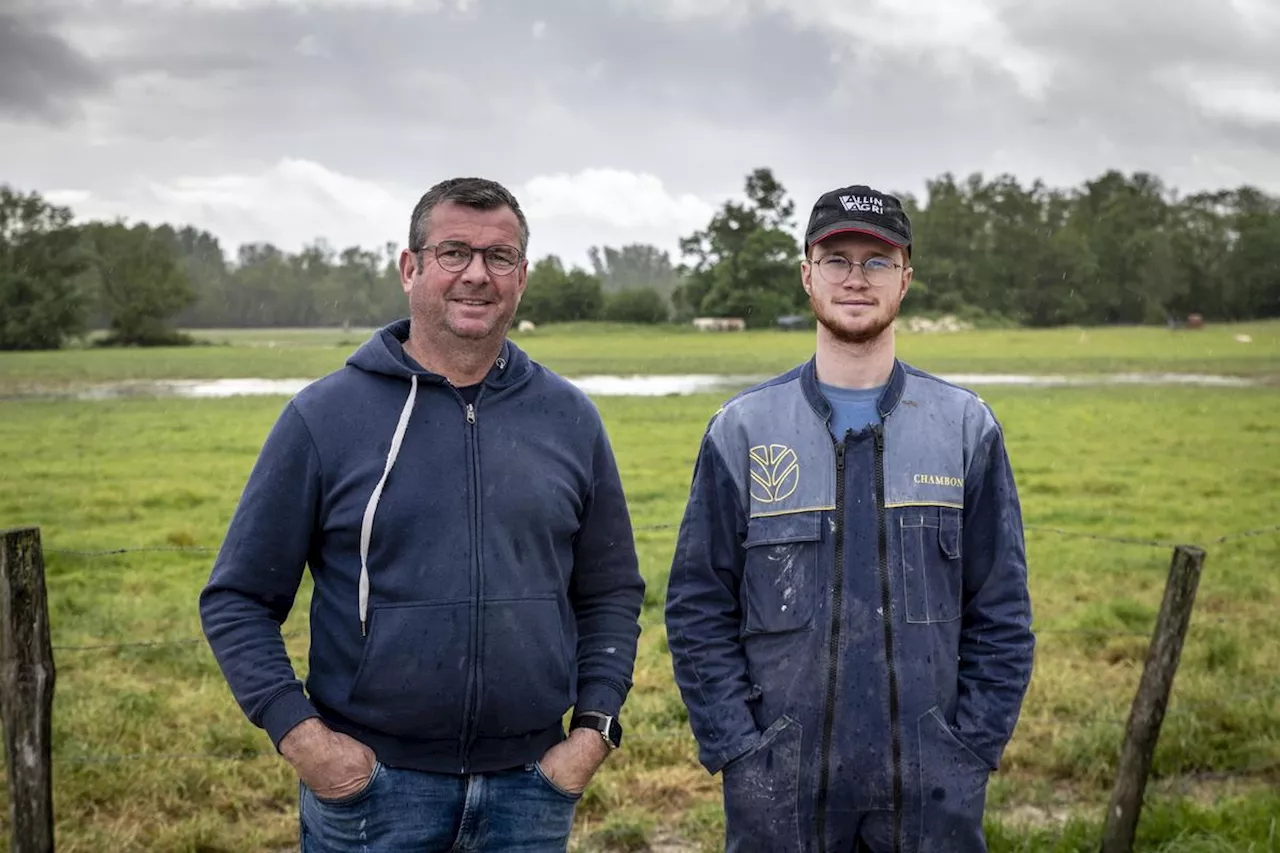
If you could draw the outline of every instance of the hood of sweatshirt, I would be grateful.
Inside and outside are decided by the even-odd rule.
[[[402,357],[403,343],[409,339],[410,319],[400,319],[378,330],[348,358],[347,364],[365,372],[405,379],[408,383],[406,396],[386,458],[382,475],[367,502],[362,521],[360,540],[359,611],[362,635],[367,632],[369,585],[368,555],[373,531],[373,523],[383,490],[395,464],[416,403],[420,381],[441,385],[449,384],[444,377],[430,371],[412,368]],[[483,382],[487,390],[499,390],[517,385],[532,374],[533,370],[529,357],[507,338]]]
[[[401,356],[403,345],[409,338],[410,319],[400,319],[378,330],[347,359],[347,364],[366,372],[401,378],[411,382],[414,378],[446,385],[444,377],[426,370],[416,370],[408,365]],[[506,339],[498,356],[484,380],[486,387],[493,389],[511,386],[526,378],[532,369],[530,358],[510,339]]]

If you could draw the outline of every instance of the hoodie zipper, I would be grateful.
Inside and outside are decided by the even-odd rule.
[[[837,693],[844,573],[844,556],[845,444],[843,440],[835,442],[836,462],[835,540],[835,553],[831,613],[831,627],[829,647],[829,667],[821,749],[820,776],[815,809],[816,814],[818,850],[822,853],[826,851],[826,808],[830,770],[831,748]]]
[[[479,486],[479,464],[476,406],[484,390],[483,386],[477,394],[475,403],[465,403],[465,419],[468,426],[466,437],[470,475],[472,554],[471,565],[473,580],[472,618],[470,628],[470,647],[473,651],[470,662],[464,724],[460,744],[460,772],[467,773],[468,756],[475,737],[474,721],[478,718],[480,642],[482,634],[480,629],[483,574],[481,570],[481,516]]]
[[[881,605],[888,678],[888,698],[891,734],[893,803],[893,853],[901,853],[903,842],[902,810],[903,790],[901,756],[900,716],[897,674],[895,664],[894,639],[891,610],[891,596],[887,552],[887,532],[885,500],[884,453],[884,436],[883,425],[875,426],[875,481],[878,528],[878,565],[881,590]]]

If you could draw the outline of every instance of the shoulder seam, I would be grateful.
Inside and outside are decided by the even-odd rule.
[[[904,369],[908,374],[917,378],[935,383],[964,393],[980,401],[982,399],[978,392],[973,389],[948,381],[936,375],[904,363]]]
[[[785,373],[777,375],[771,378],[739,392],[731,397],[720,405],[717,414],[728,411],[731,407],[735,408],[743,403],[747,399],[766,390],[794,383],[799,381],[799,376],[794,368]]]

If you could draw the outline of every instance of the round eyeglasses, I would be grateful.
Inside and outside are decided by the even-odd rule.
[[[482,253],[485,265],[490,272],[496,275],[505,275],[515,270],[524,255],[518,248],[507,245],[497,245],[485,247],[474,247],[460,241],[447,240],[436,244],[421,246],[413,252],[433,251],[433,256],[442,269],[451,272],[460,272],[469,266],[476,251]]]
[[[903,269],[903,265],[881,256],[872,257],[862,262],[852,261],[840,255],[835,254],[824,257],[815,263],[822,278],[830,284],[835,285],[844,284],[852,274],[854,267],[860,267],[869,286],[883,286],[893,283],[897,277],[897,271]]]

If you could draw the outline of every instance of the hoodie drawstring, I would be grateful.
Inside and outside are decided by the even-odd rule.
[[[365,510],[361,529],[360,550],[361,570],[359,580],[359,610],[362,637],[367,636],[367,616],[369,592],[369,576],[367,562],[374,517],[385,484],[397,458],[415,402],[418,385],[418,375],[412,375],[409,394],[401,413],[387,456],[384,471],[371,496]]]

